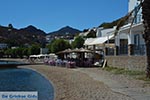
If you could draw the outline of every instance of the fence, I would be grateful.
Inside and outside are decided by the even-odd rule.
[[[142,55],[140,56],[146,55],[146,46],[144,45],[140,45],[136,46],[136,44],[133,49],[135,49],[133,51],[133,55]],[[128,45],[120,45],[120,47],[118,49],[118,55],[128,55]],[[107,46],[107,51],[106,55],[114,55],[114,48],[108,48]]]

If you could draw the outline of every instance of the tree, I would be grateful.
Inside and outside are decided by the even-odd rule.
[[[20,57],[18,58],[23,58],[25,56],[29,57],[27,56],[29,56],[29,52],[27,51],[31,50],[31,48],[19,47],[18,48],[14,48],[14,49],[9,48],[4,51],[4,55],[6,55],[8,57],[15,58]]]
[[[40,54],[40,46],[38,45],[33,44],[29,49],[28,54],[31,55],[35,55]]]
[[[83,32],[88,32],[89,29],[84,29]]]
[[[8,28],[12,29],[13,27],[13,25],[12,24],[8,24]]]
[[[83,47],[84,41],[84,40],[81,36],[77,36],[73,42],[72,43],[72,47],[75,48],[79,48]]]
[[[50,49],[49,50],[49,54],[50,53],[52,52],[51,47],[52,49],[52,45],[55,40],[56,39],[52,40],[47,46],[46,44],[46,48]]]
[[[4,55],[4,50],[0,50],[0,57],[1,59]]]
[[[29,49],[28,48],[24,48],[23,51],[23,55],[27,57],[28,59],[29,55]]]
[[[68,41],[67,41],[63,39],[57,39],[54,41],[53,42],[51,46],[51,52],[56,53],[60,51],[62,51],[71,47],[71,46]]]
[[[15,51],[17,56],[18,57],[23,58],[23,54],[24,56],[23,52],[24,48],[20,47],[18,49],[17,47]]]
[[[8,26],[8,32],[10,33],[12,31],[13,27],[12,23],[11,25],[10,23]]]
[[[6,55],[8,56],[6,57],[17,58],[18,53],[17,55],[17,49],[13,49],[9,48],[10,49],[5,50],[5,55]]]
[[[12,50],[10,49],[6,49],[8,50],[5,50],[4,54],[8,57],[11,56],[12,52]]]
[[[48,48],[49,52],[50,53],[51,53],[51,49],[52,45],[50,42],[47,46],[46,44],[46,48]]]
[[[146,53],[147,59],[147,65],[146,74],[147,78],[149,78],[150,80],[150,0],[144,0],[142,4],[142,8],[143,20],[144,20],[143,23],[145,28],[143,36],[145,40],[146,46],[146,47],[147,55]]]
[[[112,27],[116,26],[120,19],[118,19],[114,21],[109,23],[110,22],[105,23],[107,22],[102,23],[99,27],[103,27],[104,29],[109,28],[114,28]]]
[[[96,38],[96,33],[93,29],[91,30],[90,31],[87,35],[86,38]]]

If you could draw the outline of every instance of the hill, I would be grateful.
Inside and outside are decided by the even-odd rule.
[[[48,33],[48,35],[62,36],[65,35],[75,35],[80,33],[81,31],[77,29],[75,29],[69,26],[65,26],[67,27],[64,27],[56,31]]]
[[[32,43],[39,44],[43,44],[45,42],[45,38],[46,34],[44,31],[38,29],[33,26],[29,26],[25,28],[19,29],[14,28],[11,26],[12,27],[8,27],[0,26],[0,43],[6,43],[12,46],[15,46],[27,44],[34,44]]]
[[[31,25],[30,25],[26,27],[19,30],[23,30],[27,32],[31,32],[37,34],[46,35],[46,33],[42,30],[38,29],[35,27]]]
[[[122,19],[120,18],[111,22],[105,22],[100,25],[99,26],[99,27],[108,28],[112,28],[118,24],[118,22]]]

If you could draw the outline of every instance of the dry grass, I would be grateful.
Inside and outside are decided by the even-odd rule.
[[[140,80],[147,81],[149,83],[150,83],[150,79],[146,78],[146,73],[143,71],[138,71],[130,70],[122,68],[112,67],[104,67],[106,68],[102,69],[110,72],[114,74],[120,74],[127,75]]]

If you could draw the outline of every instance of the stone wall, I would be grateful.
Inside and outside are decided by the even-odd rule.
[[[110,66],[116,67],[123,68],[131,70],[140,70],[145,71],[146,67],[146,56],[106,56],[105,58],[107,61],[107,65]]]

